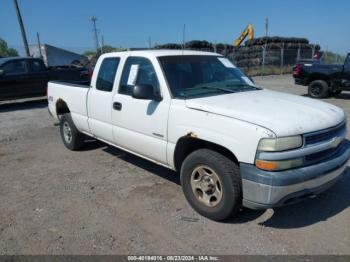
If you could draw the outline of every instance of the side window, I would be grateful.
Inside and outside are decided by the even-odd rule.
[[[25,64],[24,60],[15,60],[17,61],[13,61],[9,62],[3,66],[3,70],[7,73],[5,74],[16,74],[25,73],[26,71]]]
[[[29,66],[30,72],[36,73],[39,72],[44,72],[45,70],[45,68],[41,62],[37,60],[30,60],[29,62]]]
[[[96,85],[96,89],[103,91],[111,92],[113,88],[114,81],[117,69],[119,64],[120,58],[112,57],[114,58],[106,58],[102,61],[97,78]]]
[[[145,84],[152,85],[155,89],[159,89],[159,83],[157,78],[156,73],[151,62],[147,59],[142,57],[130,57],[126,60],[122,75],[120,83],[119,92],[120,94],[131,95],[132,93],[133,87],[132,85],[128,85],[128,81],[130,73],[130,70],[133,65],[138,65],[139,67],[136,82],[135,84]]]

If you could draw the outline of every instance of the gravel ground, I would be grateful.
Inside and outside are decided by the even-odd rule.
[[[99,142],[91,141],[85,150],[78,152],[71,152],[64,147],[60,139],[58,127],[53,126],[47,111],[46,100],[25,101],[1,103],[0,109],[0,254],[202,254],[350,254],[350,176],[349,167],[347,174],[331,189],[317,197],[292,206],[262,211],[242,210],[236,218],[224,223],[213,222],[195,213],[186,202],[180,187],[178,176],[173,172]],[[293,85],[291,76],[280,76],[276,77],[258,77],[254,80],[259,84],[273,89],[302,95],[306,94],[306,88]],[[325,100],[342,107],[350,116],[350,92],[337,98]]]

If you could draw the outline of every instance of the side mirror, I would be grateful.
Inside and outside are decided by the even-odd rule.
[[[0,77],[4,76],[5,75],[5,71],[1,69],[0,70]]]
[[[135,85],[133,89],[132,96],[133,98],[138,99],[148,100],[161,101],[162,99],[162,98],[159,93],[154,91],[154,87],[152,85],[146,84],[141,84],[139,85]]]

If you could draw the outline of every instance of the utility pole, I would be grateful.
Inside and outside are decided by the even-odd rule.
[[[98,53],[99,46],[99,43],[97,29],[96,25],[97,17],[93,16],[89,19],[91,20],[93,24],[93,28],[95,41],[95,48]]]
[[[182,41],[183,51],[185,48],[185,44],[186,30],[186,24],[184,24],[183,27],[183,37]]]
[[[40,57],[40,58],[44,57],[42,56],[41,47],[40,36],[38,32],[37,31],[37,36],[38,46]]]
[[[268,18],[266,18],[265,21],[265,36],[268,37],[269,22]]]
[[[152,47],[151,36],[149,36],[148,39],[149,49],[153,48]]]
[[[23,42],[26,55],[27,56],[28,56],[29,58],[30,54],[28,43],[24,26],[20,11],[17,0],[13,0],[13,2],[15,6],[17,17],[20,26],[22,37]]]
[[[103,49],[104,45],[104,37],[105,36],[101,35],[101,52],[103,55],[104,51]]]

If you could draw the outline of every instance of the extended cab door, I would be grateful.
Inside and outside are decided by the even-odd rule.
[[[128,150],[164,164],[167,163],[166,155],[167,137],[167,124],[170,101],[170,95],[164,95],[165,83],[160,67],[156,59],[152,61],[145,57],[128,57],[125,62],[122,73],[118,89],[113,98],[113,108],[112,115],[114,140],[117,145]],[[135,85],[139,86],[144,85],[153,86],[154,92],[158,93],[162,96],[162,100],[158,101],[145,99],[137,99],[132,97],[133,89]]]
[[[118,67],[120,61],[120,57],[106,57],[96,65],[96,69],[99,69],[93,77],[91,87],[88,96],[87,107],[88,105],[88,120],[90,131],[93,135],[101,139],[106,141],[113,142],[112,120],[111,112],[112,114],[112,92]]]

